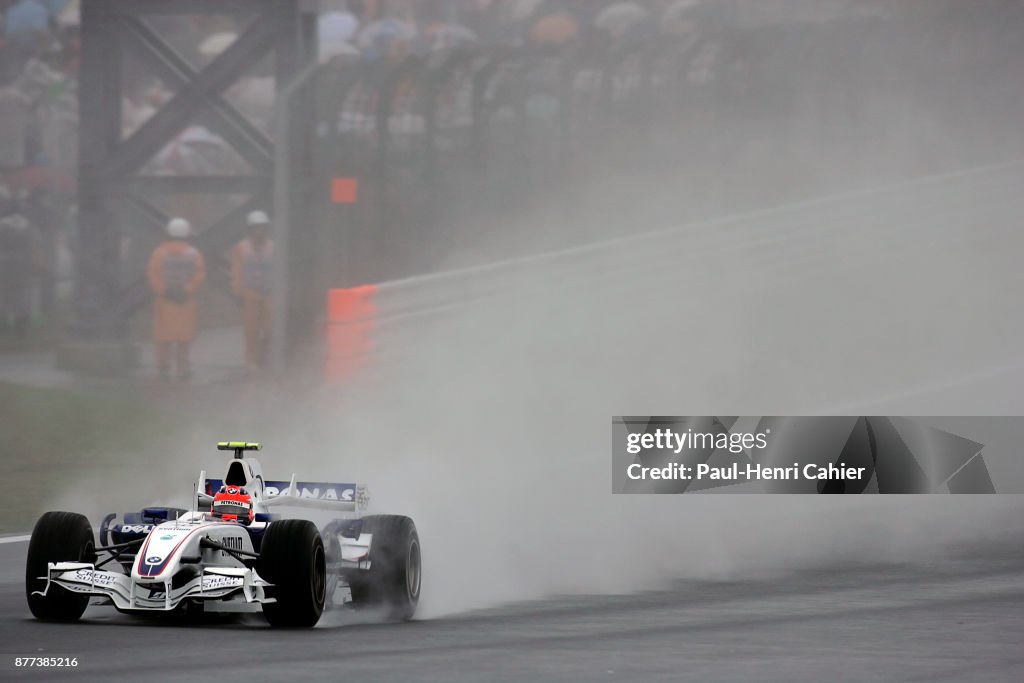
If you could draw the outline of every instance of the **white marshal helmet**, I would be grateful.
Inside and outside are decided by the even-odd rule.
[[[247,217],[247,226],[259,226],[268,225],[270,222],[268,215],[264,211],[256,210],[249,213]]]
[[[186,239],[191,233],[191,225],[189,221],[180,217],[174,217],[167,223],[166,230],[168,236],[174,239]]]

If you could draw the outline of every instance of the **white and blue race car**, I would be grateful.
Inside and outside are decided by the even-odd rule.
[[[265,481],[258,461],[243,455],[261,446],[250,442],[220,442],[217,448],[235,452],[222,481],[199,475],[194,511],[163,507],[144,508],[140,513],[110,514],[101,523],[97,541],[87,517],[73,512],[46,512],[35,525],[29,545],[26,572],[26,595],[33,616],[46,621],[74,621],[81,617],[93,596],[123,612],[156,614],[261,611],[274,627],[314,627],[327,606],[380,607],[390,619],[411,619],[418,604],[421,579],[420,542],[412,519],[396,515],[362,515],[367,501],[364,489],[353,484],[297,482]],[[336,514],[322,529],[307,519],[283,519],[272,511],[283,506],[332,511]]]

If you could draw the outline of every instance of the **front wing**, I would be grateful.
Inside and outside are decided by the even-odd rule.
[[[260,604],[275,601],[265,595],[265,587],[273,585],[261,579],[253,569],[229,567],[204,567],[199,575],[178,588],[172,588],[171,581],[141,583],[122,573],[99,570],[92,563],[61,562],[48,564],[48,573],[46,586],[35,594],[45,595],[54,583],[70,592],[110,598],[116,608],[123,610],[172,611],[187,599],[218,600],[218,609],[227,607],[230,602],[240,607],[246,604],[254,609]]]

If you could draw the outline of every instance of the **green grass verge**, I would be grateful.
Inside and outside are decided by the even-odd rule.
[[[94,477],[98,473],[115,471],[124,464],[125,453],[142,452],[154,441],[163,442],[171,437],[184,421],[183,416],[161,410],[154,403],[133,395],[101,396],[58,390],[30,388],[0,382],[0,480],[4,489],[0,499],[0,533],[27,532],[46,507],[53,504],[56,493],[73,489],[76,480]],[[98,491],[83,491],[81,495],[95,497],[102,494]]]

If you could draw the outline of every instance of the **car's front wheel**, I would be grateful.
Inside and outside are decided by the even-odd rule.
[[[308,520],[277,520],[268,525],[262,542],[256,570],[260,577],[274,585],[267,589],[268,597],[273,597],[277,602],[263,604],[263,611],[272,627],[312,627],[318,622],[324,609],[327,583],[324,545],[316,526]]]
[[[39,594],[46,588],[47,582],[48,563],[65,562],[95,563],[95,545],[93,531],[87,518],[79,513],[54,511],[45,513],[35,525],[29,543],[26,566],[26,594],[30,610],[37,619],[48,621],[74,621],[80,618],[88,605],[89,596],[71,592],[55,584],[50,586],[45,595]]]

